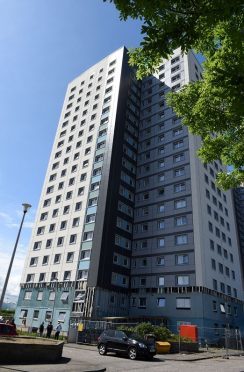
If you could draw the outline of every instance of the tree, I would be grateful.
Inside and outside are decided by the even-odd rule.
[[[244,110],[243,100],[244,92],[244,58],[243,37],[244,23],[243,0],[147,0],[107,0],[114,3],[120,13],[120,19],[125,20],[129,17],[142,20],[141,32],[143,36],[140,47],[130,51],[130,64],[137,67],[137,75],[139,79],[155,72],[163,58],[169,58],[175,48],[181,47],[183,54],[191,48],[205,56],[204,69],[204,80],[189,84],[177,92],[168,94],[167,102],[182,119],[184,125],[187,125],[191,133],[202,137],[202,145],[198,152],[201,159],[205,162],[210,162],[216,159],[220,160],[226,165],[232,165],[233,169],[231,173],[217,173],[217,185],[224,189],[237,186],[244,182],[244,122],[243,118]]]

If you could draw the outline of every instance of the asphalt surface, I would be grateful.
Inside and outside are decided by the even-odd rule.
[[[219,357],[216,353],[209,354],[207,359],[197,360],[196,357],[203,357],[205,353],[187,355],[181,354],[157,355],[153,361],[141,360],[132,361],[125,357],[119,357],[112,353],[105,356],[100,356],[95,348],[81,345],[64,345],[63,356],[59,364],[14,365],[0,365],[0,372],[9,372],[13,371],[22,372],[51,372],[55,371],[60,372],[96,372],[100,371],[113,372],[137,372],[150,370],[150,372],[179,372],[192,371],[225,372],[244,372],[244,356],[232,356],[228,359],[224,359],[225,351],[220,351],[223,355]],[[195,360],[190,358],[193,355],[195,356]]]

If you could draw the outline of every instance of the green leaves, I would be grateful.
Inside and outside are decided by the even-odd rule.
[[[137,67],[137,76],[140,80],[145,76],[152,74],[157,68],[162,58],[169,58],[175,48],[181,47],[183,53],[193,49],[203,54],[206,59],[204,66],[204,81],[191,83],[179,92],[169,94],[166,101],[183,120],[183,124],[188,126],[191,133],[202,137],[202,145],[198,152],[198,154],[204,162],[210,162],[219,158],[224,164],[233,166],[232,173],[219,173],[217,183],[223,188],[235,187],[244,181],[243,171],[244,161],[244,103],[244,59],[243,36],[244,23],[243,0],[232,1],[220,0],[128,0],[111,0],[120,12],[121,19],[125,20],[129,17],[142,20],[143,24],[141,29],[142,39],[140,47],[130,51],[130,64]]]

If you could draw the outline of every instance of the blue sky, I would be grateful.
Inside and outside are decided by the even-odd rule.
[[[130,47],[137,46],[140,40],[140,30],[139,23],[135,21],[120,22],[117,11],[113,5],[99,0],[0,0],[0,269],[0,288],[4,278],[16,237],[22,213],[21,202],[29,202],[33,206],[27,217],[20,241],[8,288],[7,297],[11,294],[17,294],[26,251],[30,237],[31,229],[34,219],[50,153],[67,85],[70,81],[93,64],[123,45]]]

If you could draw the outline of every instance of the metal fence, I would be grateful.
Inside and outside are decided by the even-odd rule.
[[[204,327],[198,327],[198,337],[197,341],[200,348],[207,350],[210,348],[218,348],[225,349],[226,356],[228,356],[229,350],[237,350],[243,352],[243,345],[244,341],[241,334],[240,330],[227,327],[218,328]],[[95,321],[78,319],[77,317],[70,320],[70,326],[68,336],[68,342],[84,343],[91,344],[96,344],[98,338],[103,331],[107,329],[115,329],[121,326],[132,327],[139,323],[118,323],[110,321],[103,321],[99,320]],[[179,324],[175,325],[170,325],[170,330],[176,335],[178,335],[179,347],[179,352],[182,352],[182,339],[179,333]]]

